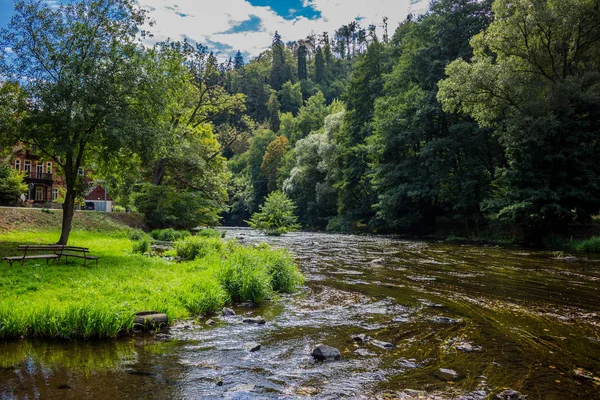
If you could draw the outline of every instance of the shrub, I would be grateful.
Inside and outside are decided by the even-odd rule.
[[[219,238],[215,238],[196,236],[191,236],[178,240],[174,243],[174,247],[178,256],[185,260],[191,260],[204,257],[212,252],[217,252],[222,249],[223,243]]]
[[[573,243],[572,246],[575,250],[585,252],[589,252],[600,253],[600,236],[596,236],[589,239],[576,242]]]
[[[147,236],[146,233],[139,229],[133,229],[130,234],[129,237],[131,240],[136,241],[137,241]]]
[[[17,200],[17,199],[21,193],[26,193],[28,189],[27,184],[25,184],[23,180],[24,176],[24,172],[20,172],[8,165],[2,164],[0,166],[0,204],[9,204]]]
[[[149,237],[145,235],[145,236],[141,238],[136,242],[134,243],[133,248],[133,252],[136,253],[143,254],[149,252],[151,248],[151,242]]]
[[[297,230],[301,227],[297,222],[297,218],[294,214],[295,205],[285,194],[279,191],[274,191],[266,199],[264,204],[259,207],[259,212],[253,214],[250,220],[246,221],[251,227],[262,231],[266,234],[276,236],[284,234],[288,232]]]
[[[271,286],[274,291],[285,293],[294,293],[298,285],[303,283],[304,279],[288,252],[281,250],[276,251],[272,250],[271,251],[264,253],[266,260],[263,260],[267,266],[269,274],[271,278]]]
[[[197,234],[198,236],[207,237],[224,237],[224,235],[220,234],[217,230],[213,229],[200,229]]]
[[[170,228],[165,229],[156,229],[151,232],[150,236],[156,240],[165,241],[175,241],[186,237],[191,236],[190,232],[186,230],[180,230],[180,231]]]

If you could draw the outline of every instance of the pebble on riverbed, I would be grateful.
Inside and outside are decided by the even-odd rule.
[[[311,354],[315,359],[323,361],[326,360],[337,360],[341,359],[341,355],[339,351],[335,348],[328,346],[324,344],[318,344],[313,350]]]
[[[365,343],[370,341],[371,339],[371,337],[366,335],[367,334],[357,334],[355,335],[351,335],[351,338],[356,342],[361,343]]]

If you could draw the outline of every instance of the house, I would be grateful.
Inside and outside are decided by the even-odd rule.
[[[62,176],[56,173],[56,168],[53,162],[42,157],[27,149],[22,146],[17,146],[13,148],[11,159],[12,166],[17,170],[25,172],[24,182],[28,184],[28,192],[24,193],[26,200],[33,202],[33,206],[44,206],[46,207],[54,205],[58,208],[58,202],[61,191],[66,190],[66,185]],[[84,177],[84,185],[92,188],[88,194],[99,193],[95,190],[100,186],[93,185],[93,180],[89,175],[91,171],[80,167],[78,174]],[[104,201],[104,189],[100,188],[101,190],[102,201]],[[104,204],[100,208],[104,211]]]
[[[104,188],[99,185],[95,185],[91,189],[85,197],[85,209],[88,210],[112,212],[112,198],[106,193]]]

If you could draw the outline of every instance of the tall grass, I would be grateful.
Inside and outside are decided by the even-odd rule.
[[[82,266],[79,259],[57,265],[28,259],[23,267],[13,264],[12,268],[6,263],[0,264],[0,339],[28,336],[55,338],[111,338],[132,331],[135,312],[152,310],[168,314],[170,320],[213,313],[232,301],[250,301],[259,303],[273,296],[274,292],[292,292],[303,279],[287,252],[272,250],[265,246],[258,248],[244,247],[231,240],[226,242],[216,237],[190,236],[176,242],[176,251],[190,261],[175,263],[156,257],[146,257],[133,253],[129,231],[104,231],[98,232],[72,231],[70,245],[89,247],[91,255],[100,256],[99,266]],[[55,242],[61,232],[16,232],[0,235],[0,257],[17,254],[16,244]]]
[[[175,241],[187,237],[191,236],[190,232],[186,230],[177,230],[170,228],[166,229],[156,229],[152,231],[150,235],[153,239],[163,241]]]

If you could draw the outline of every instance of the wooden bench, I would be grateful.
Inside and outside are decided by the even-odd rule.
[[[99,257],[89,255],[89,248],[75,246],[61,245],[19,245],[18,250],[23,251],[23,256],[18,256],[4,257],[3,260],[9,261],[11,268],[13,262],[18,261],[23,266],[25,259],[46,259],[47,264],[50,259],[54,259],[60,266],[60,261],[63,256],[67,262],[69,257],[83,258],[84,262],[83,265],[85,266],[88,260],[96,260],[96,265],[97,267]],[[27,255],[31,252],[39,252],[44,251],[48,252],[52,250],[52,254],[43,254]]]
[[[87,253],[89,253],[89,248],[80,247],[74,246],[64,246],[60,254],[60,258],[65,257],[65,260],[68,261],[68,257],[82,258],[84,261],[83,265],[86,265],[87,260],[96,260],[96,266],[98,266],[98,261],[99,257],[95,256],[91,256]]]
[[[56,252],[60,252],[64,246],[54,245],[21,245],[17,248],[24,253],[22,256],[16,256],[4,257],[3,260],[6,260],[10,265],[12,267],[13,262],[18,261],[23,267],[25,259],[45,259],[47,264],[50,259],[52,259],[60,265],[60,254]],[[27,254],[33,252],[40,252],[42,251],[47,252],[52,249],[53,253],[51,254]]]

